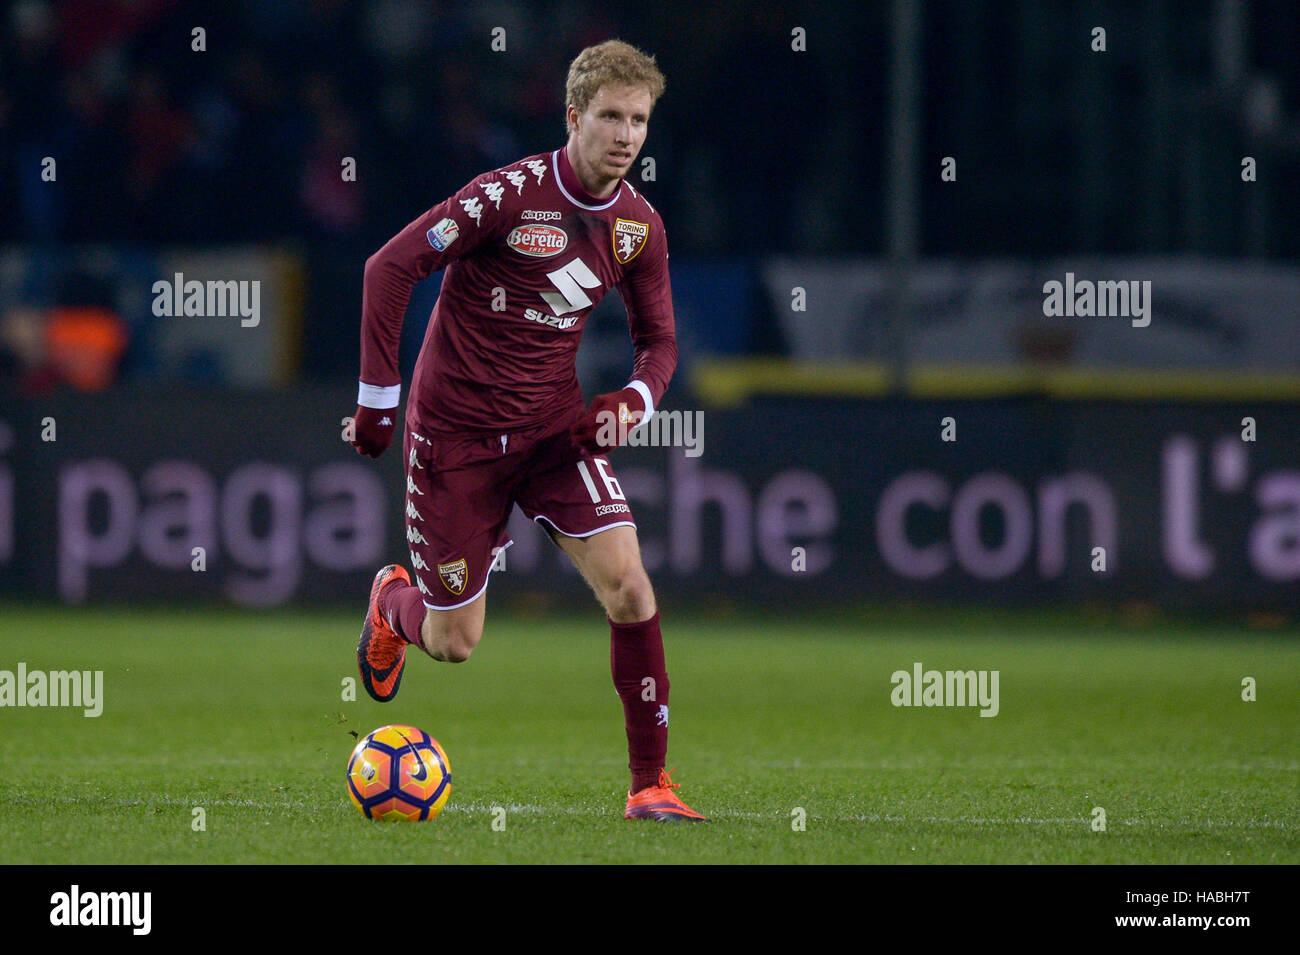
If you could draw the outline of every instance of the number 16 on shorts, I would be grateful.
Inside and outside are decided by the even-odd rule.
[[[593,504],[597,505],[596,516],[601,516],[613,513],[626,513],[630,510],[625,502],[626,498],[616,477],[608,472],[610,465],[606,459],[597,457],[590,460],[607,495],[602,496],[601,490],[593,476],[586,460],[580,460],[575,464]]]

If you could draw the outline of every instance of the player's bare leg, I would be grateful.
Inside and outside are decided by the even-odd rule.
[[[551,536],[573,561],[595,593],[612,622],[622,624],[646,621],[655,615],[657,609],[651,584],[642,564],[635,528],[628,526],[618,526],[584,538],[570,537],[551,530]]]
[[[667,746],[669,680],[666,671],[658,611],[651,584],[642,564],[635,527],[619,526],[582,538],[570,537],[551,530],[551,536],[574,562],[603,605],[611,626],[611,667],[615,686],[624,704],[632,778],[624,817],[672,821],[705,821],[705,817],[686,806],[673,791],[677,788],[664,768]]]
[[[486,591],[468,605],[449,610],[428,609],[422,622],[421,635],[423,649],[437,661],[457,663],[466,661],[481,640],[485,617]]]
[[[390,701],[397,694],[404,669],[406,647],[414,643],[436,660],[447,662],[466,661],[481,638],[485,614],[486,593],[464,606],[446,611],[426,609],[419,588],[411,584],[408,573],[400,565],[388,565],[379,571],[373,581],[368,608],[357,649],[358,666],[364,686],[371,697],[380,702]]]

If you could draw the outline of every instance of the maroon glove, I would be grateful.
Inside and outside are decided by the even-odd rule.
[[[628,432],[634,429],[644,416],[645,406],[643,399],[637,390],[629,387],[620,391],[597,396],[586,411],[571,428],[570,433],[575,443],[592,455],[607,452],[625,443]]]
[[[350,443],[361,454],[377,459],[391,443],[398,414],[398,408],[374,409],[358,406],[353,422],[353,437]]]

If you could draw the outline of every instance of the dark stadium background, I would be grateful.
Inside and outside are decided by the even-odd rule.
[[[628,449],[620,462],[662,589],[717,600],[1130,601],[1249,610],[1285,609],[1297,579],[1295,467],[1300,136],[1294,7],[1281,3],[744,5],[541,3],[25,3],[9,4],[0,25],[0,300],[4,401],[0,424],[0,593],[71,601],[208,599],[265,605],[359,594],[374,565],[401,555],[399,461],[361,462],[339,441],[340,419],[353,409],[362,263],[389,235],[479,171],[560,144],[565,64],[584,43],[618,35],[655,53],[670,82],[652,121],[641,185],[669,226],[682,358],[667,407],[705,413],[705,455]],[[264,320],[155,317],[149,287],[177,272],[199,279],[261,278]],[[1154,322],[1042,315],[1042,284],[1066,276],[1153,281]],[[516,565],[493,581],[493,600],[585,601],[580,586],[530,528],[519,527]],[[590,390],[622,385],[631,355],[617,297],[611,294],[589,326],[580,371]],[[893,523],[880,510],[888,486],[925,471],[940,476],[939,501],[914,500]],[[402,347],[408,374],[437,288],[436,276],[413,296]],[[148,472],[167,459],[191,463],[194,484]],[[929,549],[935,564],[907,572],[894,556]],[[1221,448],[1252,417],[1259,439]],[[194,545],[206,546],[207,572],[190,571]],[[811,567],[791,569],[795,546],[812,550]],[[1091,560],[1096,543],[1110,545],[1104,574]],[[1210,482],[1210,465],[1234,472],[1228,484]],[[950,414],[958,440],[938,440]]]
[[[0,863],[773,862],[1268,865],[1297,862],[1297,601],[1300,585],[1300,30],[1296,4],[1280,0],[697,2],[19,0],[0,4],[0,668],[100,670],[107,688],[103,719],[30,708],[0,710]],[[504,569],[492,574],[485,641],[466,667],[413,661],[396,704],[347,697],[357,630],[374,570],[406,556],[401,455],[362,460],[340,437],[356,400],[362,265],[391,235],[481,171],[561,146],[566,65],[585,46],[615,36],[654,54],[668,81],[631,181],[664,216],[681,359],[662,411],[703,421],[703,448],[625,447],[613,455],[657,593],[673,685],[672,762],[687,798],[719,823],[693,833],[631,831],[623,822],[624,750],[599,607],[557,549],[517,514]],[[370,829],[346,801],[342,768],[355,734],[404,720],[437,734],[456,769],[456,791],[438,823],[414,832]],[[1061,901],[1057,873],[914,892],[918,904],[1051,913],[1056,931],[1121,912],[1122,890],[1244,887],[1205,875],[1190,887],[1105,871],[1086,906]],[[921,666],[1002,672],[999,715],[895,707],[890,674]],[[578,367],[587,396],[623,386],[633,357],[616,293],[588,321]],[[153,284],[185,280],[260,283],[258,318],[155,315]],[[1048,315],[1048,288],[1077,281],[1151,290],[1146,314]],[[439,288],[436,276],[415,290],[401,341],[405,385]],[[511,809],[508,832],[489,825],[501,805]],[[191,828],[194,808],[207,807],[210,830]]]

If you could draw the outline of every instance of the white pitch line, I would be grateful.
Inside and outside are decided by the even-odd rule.
[[[816,822],[843,823],[955,825],[993,825],[1004,826],[1027,825],[1090,825],[1091,816],[1067,817],[1025,817],[1005,818],[962,816],[915,816],[880,814],[824,815],[809,813],[808,820]],[[101,798],[88,799],[69,796],[43,797],[42,801],[123,807],[165,806],[170,808],[219,807],[251,808],[267,810],[287,808],[324,810],[329,806],[296,799],[270,802],[250,799],[215,799],[201,800]],[[503,807],[508,814],[529,815],[558,815],[604,817],[612,811],[609,807],[549,806],[527,804],[469,803],[452,803],[444,808],[443,813],[474,815],[491,815]],[[1187,829],[1202,828],[1250,829],[1296,831],[1300,825],[1283,821],[1257,820],[1238,821],[1206,819],[1112,819],[1107,824],[1120,826]],[[788,821],[788,814],[719,810],[711,813],[712,817],[757,821]],[[20,796],[16,801],[37,801]]]
[[[959,816],[914,816],[871,814],[843,815],[821,815],[809,813],[808,821],[844,823],[880,823],[895,824],[916,823],[946,825],[1090,825],[1092,816],[1066,817],[1028,817],[1002,818]],[[1295,830],[1300,826],[1280,821],[1183,820],[1157,819],[1112,820],[1111,824],[1131,827],[1230,828]],[[558,807],[534,805],[469,803],[448,805],[443,812],[460,812],[468,814],[490,814],[503,807],[509,813],[529,815],[563,814],[600,816],[606,814],[607,809],[587,809],[570,806]],[[712,817],[767,821],[788,822],[788,814],[719,810],[711,813]]]

